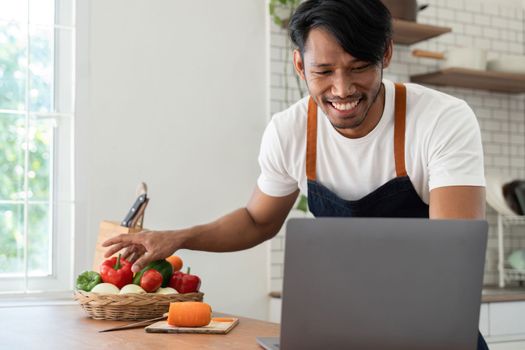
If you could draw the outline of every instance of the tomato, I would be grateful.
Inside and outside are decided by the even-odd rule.
[[[163,281],[163,277],[161,273],[157,270],[151,269],[152,270],[147,270],[142,276],[140,280],[140,285],[146,292],[150,293],[155,291],[159,288],[161,287]]]

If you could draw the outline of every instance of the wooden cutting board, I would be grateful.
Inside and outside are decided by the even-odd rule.
[[[234,328],[239,322],[239,318],[232,318],[232,322],[223,322],[211,321],[209,325],[201,327],[179,327],[168,325],[167,321],[160,321],[146,327],[145,331],[149,333],[191,333],[214,334],[226,334]]]

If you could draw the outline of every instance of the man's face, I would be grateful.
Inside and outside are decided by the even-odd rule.
[[[297,49],[294,53],[294,64],[297,72],[307,84],[310,95],[327,116],[334,127],[342,134],[348,137],[362,137],[373,129],[381,117],[383,108],[382,79],[382,69],[387,66],[390,60],[391,50],[387,50],[383,63],[375,64],[357,59],[345,51],[331,34],[322,28],[315,28],[310,31],[306,43],[303,58]]]

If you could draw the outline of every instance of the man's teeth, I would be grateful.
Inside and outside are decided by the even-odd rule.
[[[356,107],[360,100],[356,100],[356,101],[349,103],[333,103],[332,101],[332,106],[338,110],[340,110],[345,111],[350,110]]]

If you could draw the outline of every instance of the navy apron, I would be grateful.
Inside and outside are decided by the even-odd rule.
[[[317,123],[317,105],[310,97],[308,107],[307,134],[306,166],[309,210],[317,217],[402,217],[429,218],[429,206],[421,200],[407,174],[405,164],[405,132],[406,110],[406,87],[402,84],[395,84],[395,111],[394,134],[394,150],[396,177],[364,197],[358,200],[352,201],[344,200],[316,180]],[[479,332],[477,350],[489,350],[486,342]]]

